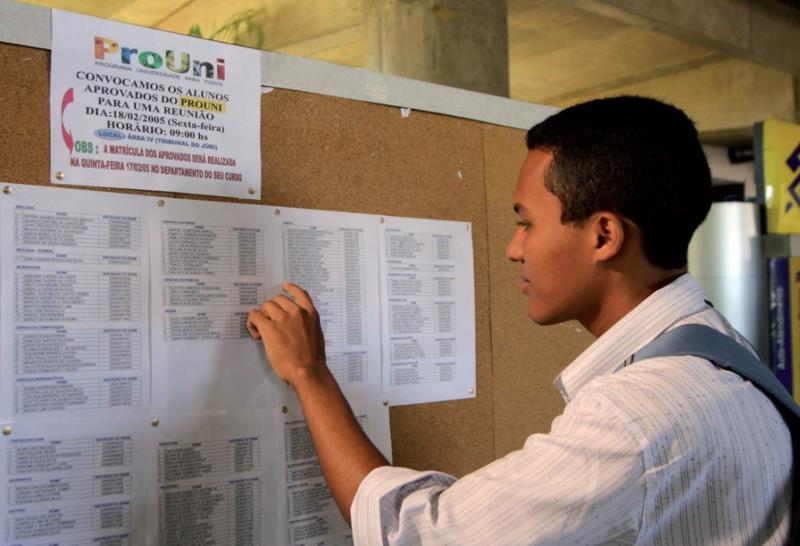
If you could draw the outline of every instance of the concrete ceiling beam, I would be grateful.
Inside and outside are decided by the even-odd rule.
[[[738,140],[751,136],[753,122],[767,118],[794,119],[796,104],[793,76],[786,72],[740,59],[727,59],[718,62],[654,78],[644,81],[580,95],[574,95],[552,102],[553,105],[562,107],[599,97],[622,94],[638,94],[661,99],[683,108],[695,122],[698,129],[707,141],[720,142],[731,139]]]
[[[694,0],[573,0],[573,4],[585,10],[631,24],[648,27],[740,57],[800,75],[800,56],[791,44],[800,44],[800,8],[772,0],[705,0],[701,2]]]

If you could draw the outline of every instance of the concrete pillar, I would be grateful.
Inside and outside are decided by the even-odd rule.
[[[364,20],[367,66],[370,70],[497,95],[508,96],[509,90],[508,33],[506,0],[364,0]]]

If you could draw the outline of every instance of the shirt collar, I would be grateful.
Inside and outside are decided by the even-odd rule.
[[[706,305],[702,288],[690,274],[686,273],[652,294],[638,305],[595,341],[568,366],[561,373],[553,382],[566,402],[570,402],[584,385],[599,376],[615,372],[623,367],[627,359],[635,352],[679,320],[702,310]]]

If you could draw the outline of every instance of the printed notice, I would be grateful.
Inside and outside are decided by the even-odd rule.
[[[126,188],[225,196],[249,199],[260,199],[260,60],[259,51],[55,10],[52,14],[51,110],[51,183]]]
[[[276,291],[269,279],[276,258],[274,252],[267,252],[269,218],[263,207],[167,200],[159,207],[152,198],[150,235],[154,259],[151,264],[152,289],[153,403],[155,409],[179,412],[264,408],[282,403],[278,398],[286,389],[269,369],[261,343],[251,339],[245,326],[248,312]]]
[[[383,329],[383,390],[391,405],[417,403],[475,397],[475,350],[473,264],[470,224],[443,221],[399,218],[386,218],[380,232],[382,325]]]
[[[285,532],[290,546],[341,546],[353,544],[351,530],[342,517],[324,480],[317,455],[299,405],[290,405],[282,415],[285,465],[285,479],[287,510],[287,523]],[[361,426],[378,449],[391,461],[391,452],[388,409],[376,400],[371,403],[352,399],[350,403]]]
[[[147,407],[149,390],[147,311],[148,271],[147,233],[141,198],[107,193],[87,193],[68,190],[49,190],[28,186],[17,186],[2,202],[2,278],[2,348],[2,407],[4,416],[33,417],[78,411],[107,412],[141,411]]]
[[[77,425],[71,422],[27,424],[15,425],[13,434],[0,442],[0,465],[2,469],[3,497],[2,544],[41,544],[134,546],[145,542],[143,521],[144,507],[142,435],[130,420],[115,420]]]
[[[274,445],[274,423],[260,413],[256,415],[212,416],[207,418],[175,417],[162,422],[156,432],[154,446],[157,463],[154,487],[158,496],[151,504],[152,521],[157,522],[152,543],[164,546],[181,546],[185,544],[226,544],[240,546],[271,545],[277,543],[277,489],[274,457],[277,451]]]
[[[319,313],[326,344],[327,363],[346,395],[363,396],[376,393],[380,388],[380,331],[378,273],[378,265],[374,257],[378,255],[377,220],[374,216],[294,209],[280,209],[280,241],[275,245],[282,250],[283,269],[279,277],[299,285],[308,291]]]

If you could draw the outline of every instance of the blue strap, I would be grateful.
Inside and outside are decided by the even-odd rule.
[[[634,361],[665,356],[697,356],[711,361],[717,366],[731,370],[754,384],[784,409],[800,420],[800,407],[767,366],[741,345],[726,335],[708,326],[693,324],[677,327],[660,335],[656,339],[634,355]]]

